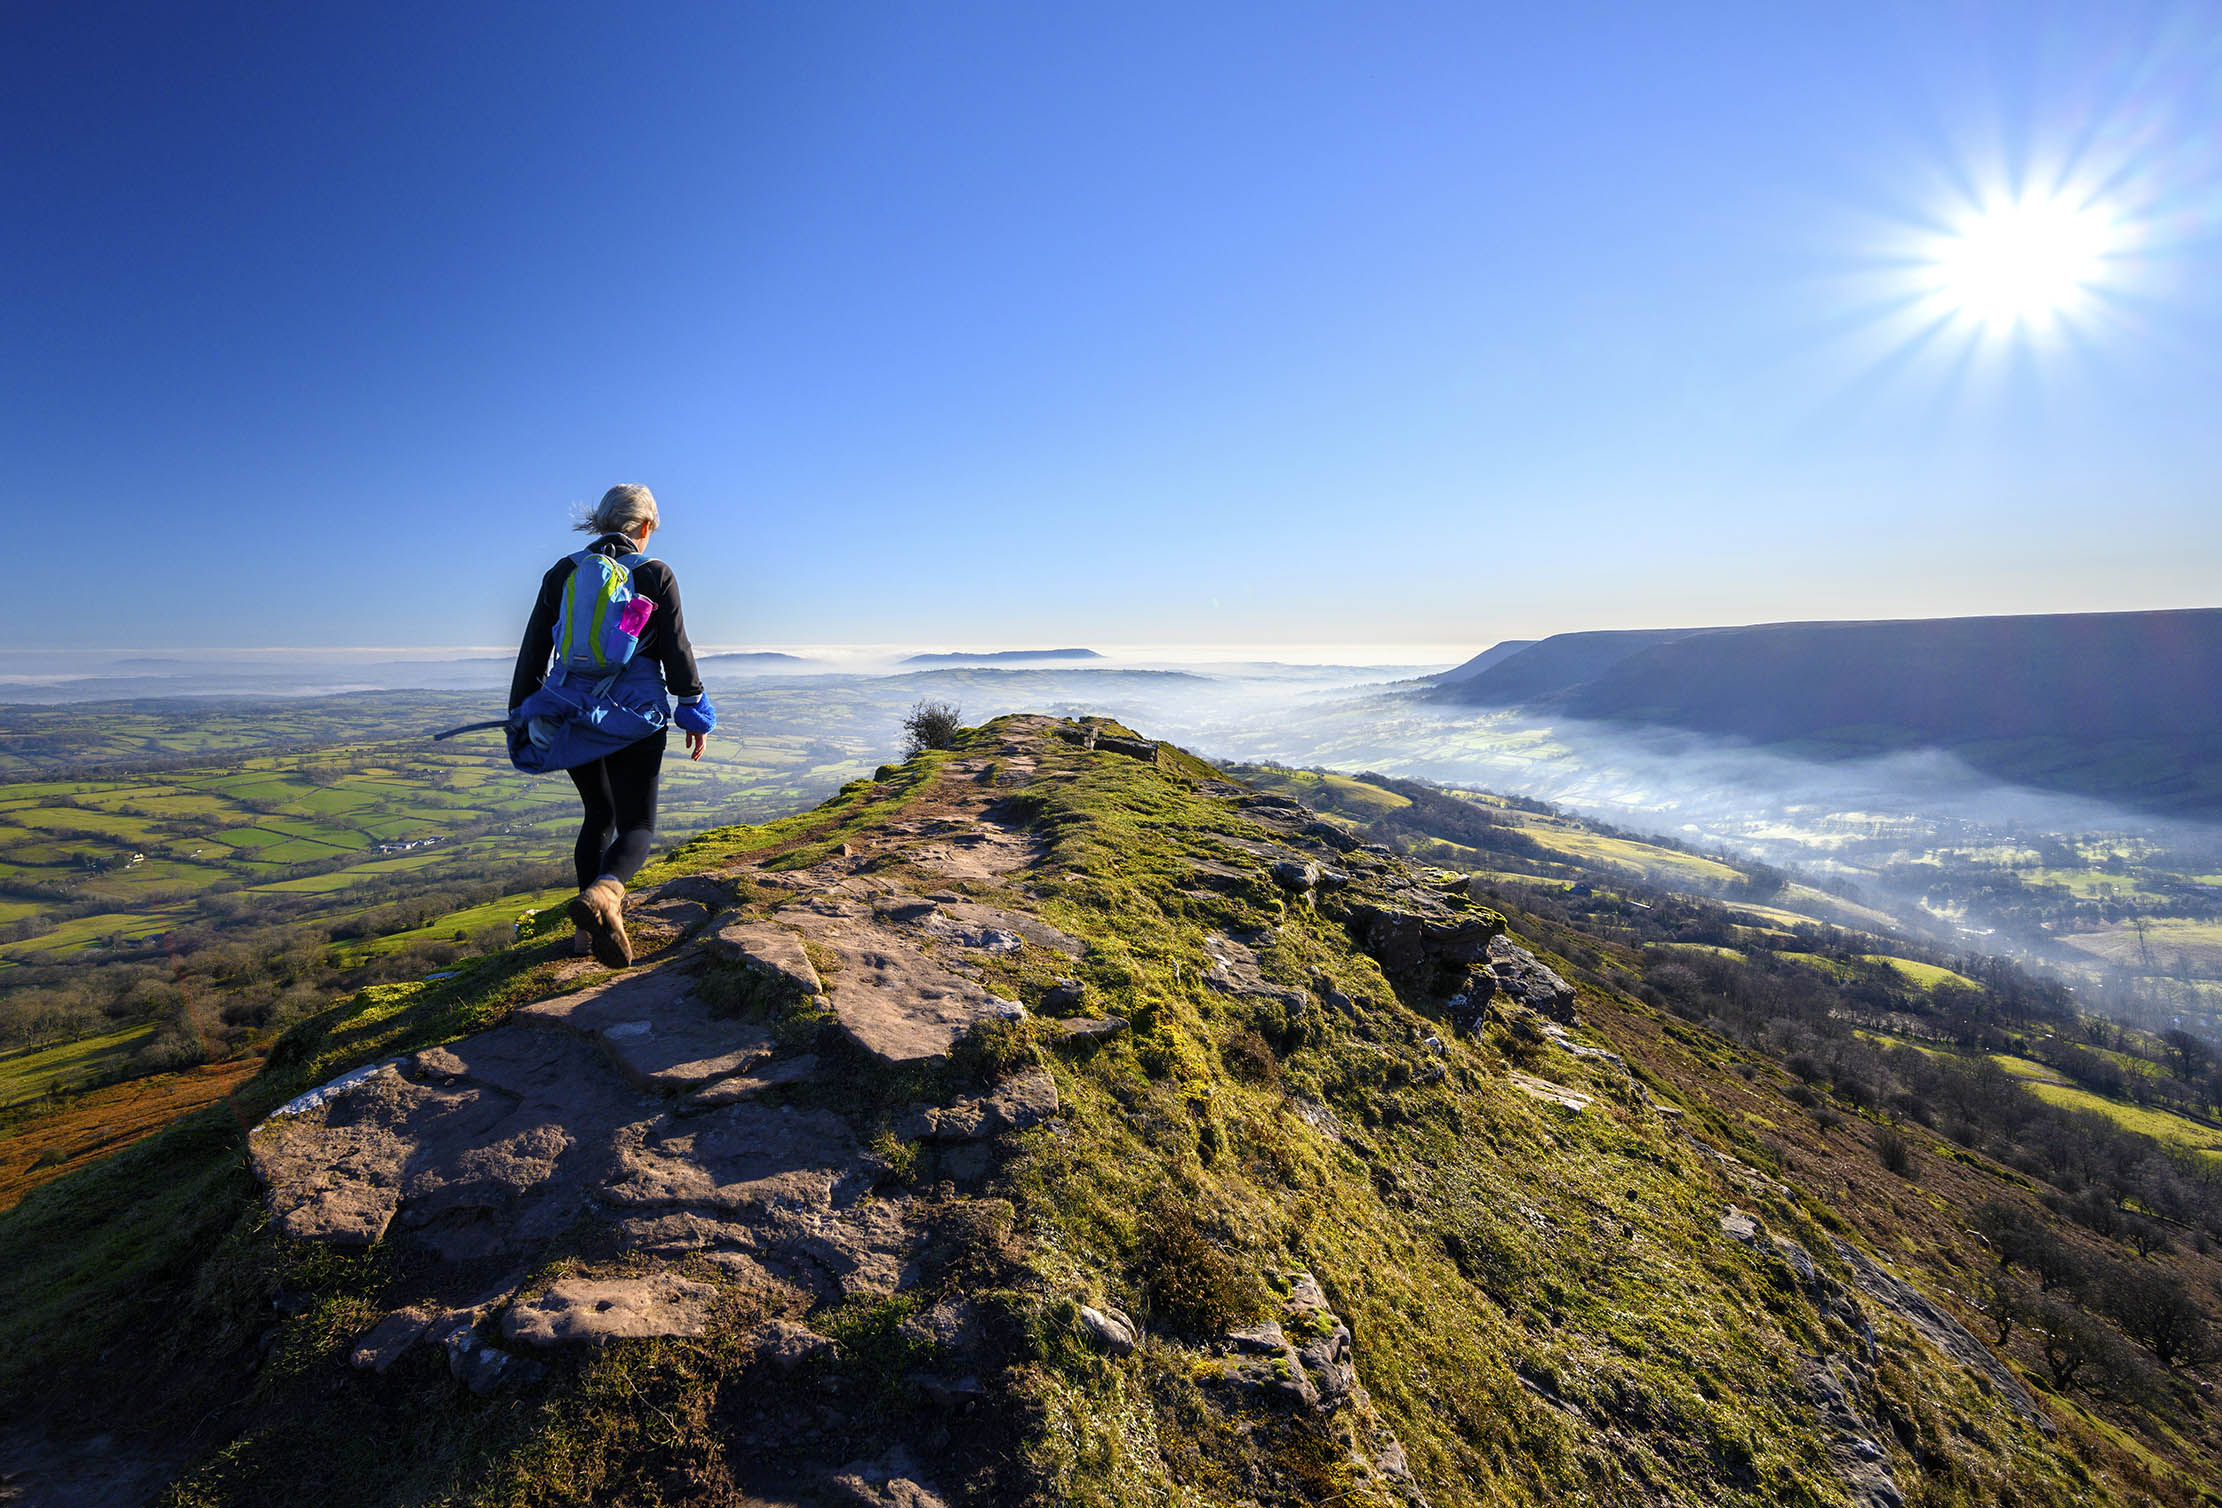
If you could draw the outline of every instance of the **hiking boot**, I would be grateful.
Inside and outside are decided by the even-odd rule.
[[[580,929],[587,933],[593,957],[607,968],[616,969],[628,966],[632,960],[631,945],[623,924],[620,907],[625,888],[621,881],[605,876],[594,881],[567,905],[568,915]]]
[[[576,957],[585,957],[591,953],[591,934],[585,927],[579,927],[575,929],[570,948],[571,954]]]

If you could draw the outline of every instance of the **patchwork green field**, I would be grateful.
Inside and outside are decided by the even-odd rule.
[[[48,1093],[56,1086],[80,1083],[103,1076],[119,1066],[155,1033],[152,1025],[137,1025],[114,1032],[61,1044],[0,1055],[0,1110]]]
[[[87,1086],[235,1054],[363,978],[417,977],[503,943],[519,915],[560,901],[577,824],[577,796],[567,778],[516,773],[491,732],[436,744],[427,734],[483,714],[483,696],[440,693],[380,693],[257,707],[189,702],[74,708],[0,708],[0,770],[30,776],[0,786],[0,1048],[38,1048],[3,1061],[26,1093]],[[811,804],[891,755],[899,689],[872,699],[815,697],[785,687],[754,705],[746,691],[726,691],[726,725],[699,764],[673,754],[666,766],[658,824],[667,845],[715,824],[772,818]],[[68,778],[52,778],[64,749],[80,749]]]
[[[575,829],[576,798],[567,781],[512,771],[491,734],[440,745],[415,736],[361,742],[328,740],[296,752],[251,754],[147,777],[16,782],[0,789],[0,969],[122,947],[197,919],[217,896],[249,907],[263,897],[290,902],[289,914],[341,920],[362,900],[384,899],[399,878],[431,880],[459,868],[563,858]],[[876,754],[862,739],[748,733],[715,739],[700,764],[674,758],[667,768],[661,823],[674,837],[735,816],[767,816],[806,803],[869,769]],[[175,713],[176,728],[150,712],[120,717],[132,731],[126,746],[172,750],[243,742],[249,735],[234,713],[210,712],[196,740],[190,712]],[[379,716],[429,725],[451,709],[427,697],[406,716],[384,696]],[[318,718],[303,713],[279,721],[264,743],[307,739]]]
[[[1866,954],[1867,961],[1885,965],[1912,982],[1930,990],[1946,984],[1969,989],[1975,988],[1975,982],[1955,971],[1938,965],[1885,954]]]
[[[2205,976],[2222,975],[2222,920],[2159,917],[2115,923],[2093,932],[2070,935],[2065,941],[2109,964],[2159,973],[2178,971]]]

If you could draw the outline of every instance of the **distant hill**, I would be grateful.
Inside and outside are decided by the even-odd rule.
[[[1426,678],[1438,685],[1447,685],[1467,681],[1538,642],[1534,640],[1505,640],[1451,669]]]
[[[821,662],[783,652],[731,652],[698,657],[698,666],[706,670],[724,672],[756,670],[785,671],[819,667]]]
[[[1669,725],[1828,757],[1940,746],[2003,778],[2189,815],[2222,816],[2222,609],[2159,612],[1856,622],[1786,623],[1740,627],[1557,635],[1435,691],[1438,699],[1480,705],[1533,705],[1584,719]]]
[[[1632,655],[1686,634],[1689,630],[1630,630],[1569,633],[1551,636],[1462,677],[1457,670],[1443,679],[1455,688],[1449,699],[1510,706],[1554,695],[1581,684]],[[1493,649],[1476,659],[1485,660],[1497,652]]]
[[[903,665],[918,666],[988,664],[1024,661],[1079,661],[1104,659],[1100,653],[1084,648],[1065,648],[1042,650],[1013,650],[974,653],[960,652],[915,654],[900,661]]]

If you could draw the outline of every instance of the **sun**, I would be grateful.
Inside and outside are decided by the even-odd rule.
[[[1997,200],[1968,214],[1936,243],[1931,266],[1936,297],[1954,313],[1987,327],[2046,326],[2084,305],[2104,276],[2108,256],[2116,249],[2114,227],[2105,212],[2059,199],[2024,198],[2018,201]]]

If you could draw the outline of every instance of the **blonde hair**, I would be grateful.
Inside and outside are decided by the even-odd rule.
[[[613,533],[637,535],[640,525],[660,526],[658,505],[647,487],[634,484],[620,484],[609,489],[597,505],[583,513],[574,526],[579,531],[602,535]]]

